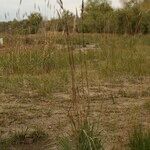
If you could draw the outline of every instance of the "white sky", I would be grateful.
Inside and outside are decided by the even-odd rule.
[[[23,14],[25,14],[25,13],[29,14],[34,11],[39,11],[38,7],[40,7],[40,12],[44,15],[42,16],[47,16],[49,18],[56,15],[55,14],[54,8],[59,8],[57,2],[57,0],[26,0],[22,0],[22,2],[21,6],[19,6],[20,2],[20,0],[0,0],[0,21],[8,20],[12,20],[12,19],[16,18],[16,14],[19,8],[20,8],[20,16],[18,16],[18,18],[22,18]],[[76,8],[80,9],[81,3],[82,0],[63,0],[65,8],[71,10],[69,11],[75,12]],[[119,0],[111,0],[112,2],[112,6],[116,8],[119,7],[121,7]],[[49,8],[46,6],[48,2],[50,3]],[[7,18],[4,17],[7,16]],[[35,6],[36,4],[36,8]],[[8,15],[5,15],[6,14]]]

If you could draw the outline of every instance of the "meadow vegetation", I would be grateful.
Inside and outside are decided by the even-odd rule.
[[[32,149],[39,150],[43,149],[82,150],[94,150],[113,149],[118,150],[122,149],[141,150],[149,150],[150,139],[149,132],[150,78],[150,37],[149,33],[150,29],[149,14],[149,10],[147,10],[147,0],[140,4],[135,2],[125,3],[125,7],[119,10],[115,10],[106,2],[88,0],[86,4],[82,0],[82,8],[80,17],[75,16],[64,9],[63,2],[59,0],[61,11],[58,11],[59,19],[53,19],[50,21],[43,20],[41,15],[37,13],[31,14],[27,19],[20,21],[15,20],[11,22],[4,23],[0,23],[0,33],[4,38],[5,43],[4,47],[0,47],[0,145],[0,149]],[[4,32],[4,31],[11,26],[11,32]],[[138,127],[139,123],[142,126]]]

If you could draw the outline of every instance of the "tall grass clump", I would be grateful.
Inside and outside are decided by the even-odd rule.
[[[66,70],[68,66],[67,61],[67,55],[65,51],[64,51],[63,55],[59,50],[55,50],[51,49],[53,50],[47,50],[43,52],[44,51],[36,50],[36,51],[18,52],[16,51],[0,55],[0,67],[3,73],[8,75],[13,74],[30,74],[34,75],[38,74],[49,73],[55,70],[65,69]]]
[[[72,49],[72,41],[70,41],[70,34],[68,26],[68,18],[66,15],[64,25],[64,29],[66,36],[66,43],[68,52],[68,56],[70,71],[71,78],[72,92],[72,102],[71,106],[68,111],[68,117],[70,121],[71,125],[72,132],[69,138],[62,138],[61,143],[60,141],[61,149],[64,150],[74,149],[81,150],[99,150],[103,149],[102,143],[99,135],[97,134],[98,132],[94,130],[94,125],[91,125],[88,120],[88,116],[90,112],[90,106],[88,97],[89,95],[89,88],[88,69],[87,60],[85,56],[85,53],[80,50],[78,51],[80,52],[75,54],[73,47]],[[77,64],[75,63],[79,63],[78,65],[81,69],[81,79],[82,84],[85,80],[85,83],[82,87],[84,91],[84,86],[88,90],[86,94],[79,91],[77,77],[77,70],[76,68]],[[84,30],[82,27],[82,39],[81,41],[83,49],[85,47],[84,34]],[[62,0],[59,0],[58,2],[63,12],[65,12],[65,9],[64,9]],[[81,11],[83,16],[84,6],[84,1],[82,1],[82,9]],[[80,96],[80,94],[82,95],[83,94],[85,96]],[[83,17],[82,15],[82,19],[83,21]]]
[[[130,134],[129,139],[129,149],[132,150],[150,150],[150,130],[145,130],[140,126],[136,128],[135,127],[132,134]]]
[[[40,128],[31,129],[27,128],[17,131],[11,132],[11,134],[6,137],[0,137],[0,149],[3,150],[13,149],[15,146],[22,145],[27,145],[34,144],[38,142],[46,140],[48,138],[48,134]]]
[[[62,138],[60,141],[60,146],[62,150],[102,150],[104,149],[102,143],[100,136],[100,133],[99,132],[95,130],[95,126],[90,124],[87,122],[85,122],[82,127],[81,126],[77,133],[75,134],[77,135],[72,135],[72,140],[70,140],[67,138]]]

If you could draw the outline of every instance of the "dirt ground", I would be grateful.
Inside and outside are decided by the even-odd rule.
[[[150,77],[146,77],[138,80],[126,80],[111,82],[102,81],[99,87],[94,87],[94,86],[90,88],[90,104],[91,108],[90,117],[95,123],[98,122],[99,127],[99,131],[101,131],[102,139],[104,143],[106,150],[121,150],[125,149],[125,145],[127,144],[128,135],[134,126],[141,124],[146,128],[150,128]],[[0,95],[0,135],[8,135],[12,131],[13,131],[27,127],[31,128],[35,126],[42,128],[49,136],[48,140],[40,143],[24,145],[15,147],[11,147],[10,149],[27,150],[36,150],[47,149],[54,150],[58,149],[58,137],[65,135],[70,132],[69,125],[70,127],[69,119],[67,118],[66,111],[70,103],[70,95],[66,93],[54,93],[52,97],[46,98],[41,97],[35,92],[27,90],[20,93],[13,93],[13,94],[1,92]]]

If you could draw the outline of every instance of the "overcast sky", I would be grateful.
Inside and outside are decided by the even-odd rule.
[[[47,18],[54,17],[52,16],[56,15],[54,9],[55,8],[59,8],[57,2],[57,0],[22,0],[22,4],[20,6],[20,0],[0,0],[0,21],[8,20],[12,20],[13,19],[17,16],[19,20],[19,18],[22,18],[23,14],[27,13],[28,15],[32,12],[35,11],[39,11],[41,12],[43,16],[47,16]],[[65,8],[71,10],[69,11],[75,12],[76,8],[80,9],[81,3],[82,0],[63,0]],[[121,7],[121,3],[120,5],[119,0],[111,0],[112,2],[112,6],[115,7]],[[16,15],[19,9],[20,12],[19,13],[20,15]],[[49,6],[48,4],[49,2]]]

